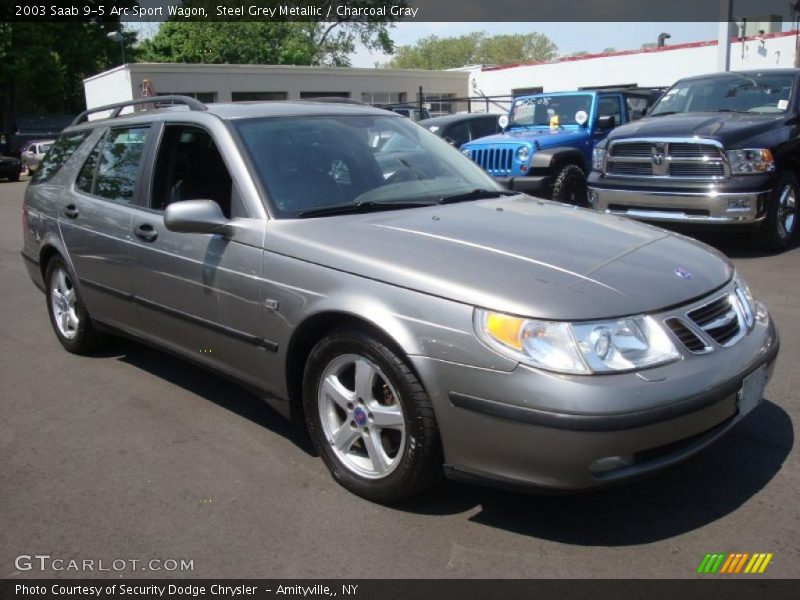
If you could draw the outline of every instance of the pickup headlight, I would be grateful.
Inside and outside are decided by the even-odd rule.
[[[592,155],[592,168],[593,170],[602,172],[605,167],[606,149],[603,147],[594,147]]]
[[[657,365],[677,359],[680,355],[667,334],[655,320],[648,316],[641,316],[603,321],[570,323],[527,319],[476,308],[474,318],[477,335],[488,345],[500,353],[530,366],[563,373],[583,374],[626,371]]]
[[[774,171],[775,165],[771,151],[767,149],[752,148],[748,149],[729,150],[727,154],[730,165],[732,175],[747,174],[759,174]]]

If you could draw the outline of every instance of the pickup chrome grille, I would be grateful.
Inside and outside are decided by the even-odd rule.
[[[681,141],[665,139],[638,139],[613,141],[609,143],[608,158],[605,170],[607,174],[623,177],[666,178],[701,180],[720,180],[728,176],[728,169],[722,147],[716,143],[707,140],[693,141]]]
[[[490,174],[494,176],[507,176],[511,174],[513,163],[514,154],[517,148],[513,146],[501,146],[491,147],[471,148],[470,147],[468,157]]]
[[[742,308],[733,295],[727,294],[687,313],[687,317],[712,339],[721,346],[731,346],[740,340],[746,332],[746,326]]]

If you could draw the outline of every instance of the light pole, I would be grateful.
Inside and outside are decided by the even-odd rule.
[[[108,39],[115,42],[118,42],[120,45],[122,57],[122,63],[124,66],[125,62],[124,37],[119,31],[115,31],[107,34]]]

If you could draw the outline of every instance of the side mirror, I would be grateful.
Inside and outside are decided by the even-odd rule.
[[[617,124],[613,115],[606,115],[598,117],[597,122],[597,130],[607,131],[614,128]]]
[[[204,233],[221,232],[228,222],[220,207],[216,202],[209,200],[188,200],[171,203],[167,206],[164,217],[164,222],[167,229],[171,231],[189,233]]]

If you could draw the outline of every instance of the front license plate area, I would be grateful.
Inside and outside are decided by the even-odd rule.
[[[744,378],[742,385],[737,395],[737,403],[740,416],[743,416],[750,412],[762,401],[767,378],[767,372],[765,364]]]

